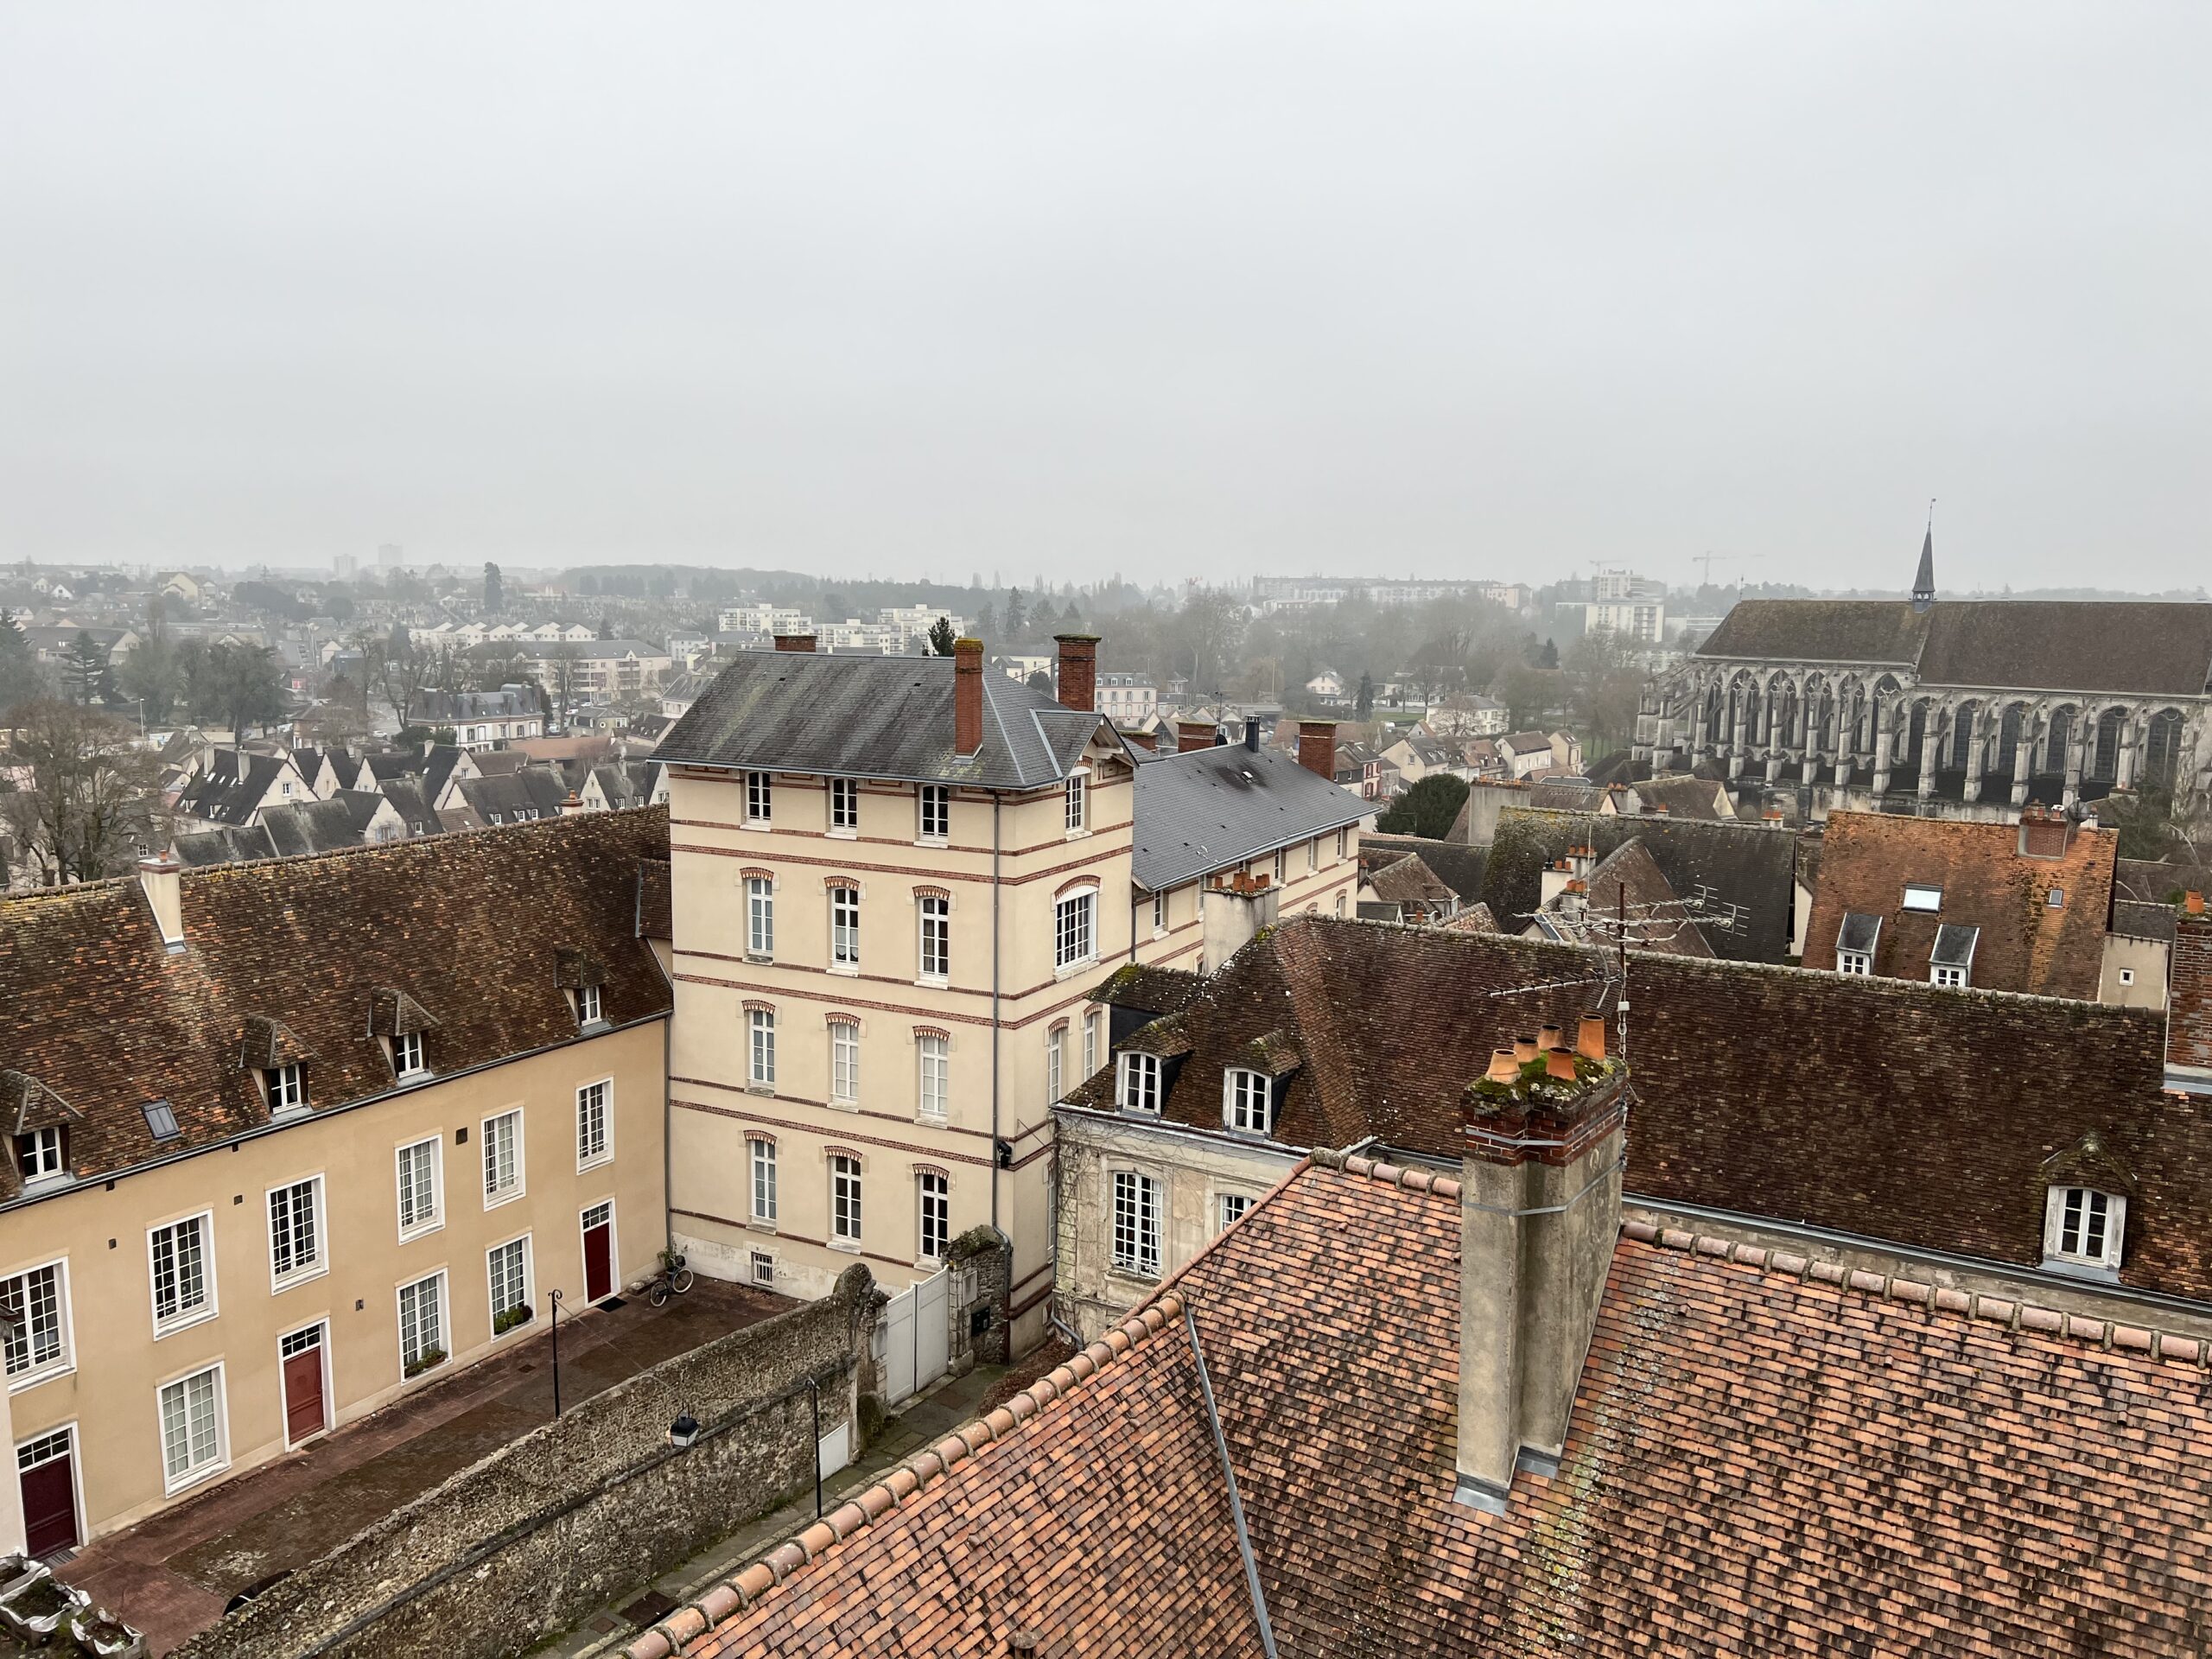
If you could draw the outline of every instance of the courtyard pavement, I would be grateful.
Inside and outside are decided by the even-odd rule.
[[[305,1565],[377,1519],[552,1417],[553,1400],[550,1334],[517,1344],[277,1459],[90,1545],[56,1573],[148,1636],[151,1653],[162,1656],[219,1618],[231,1595],[272,1574]],[[658,1363],[795,1306],[774,1293],[701,1278],[690,1293],[655,1311],[639,1296],[616,1308],[562,1317],[559,1385],[564,1409]]]

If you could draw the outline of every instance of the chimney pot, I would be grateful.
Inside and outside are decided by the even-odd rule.
[[[776,652],[809,654],[815,653],[817,647],[817,637],[812,634],[779,634],[773,636]]]
[[[964,637],[954,641],[955,684],[956,753],[963,755],[974,754],[981,748],[983,731],[983,646],[981,640]]]
[[[1484,1075],[1488,1080],[1502,1083],[1511,1083],[1517,1079],[1519,1068],[1515,1058],[1515,1051],[1510,1048],[1500,1048],[1494,1051],[1489,1068]]]
[[[1536,1058],[1538,1054],[1538,1046],[1534,1039],[1524,1037],[1516,1039],[1512,1051],[1516,1065],[1524,1065]]]
[[[1606,1033],[1605,1018],[1599,1014],[1584,1014],[1580,1019],[1575,1051],[1584,1058],[1601,1062],[1605,1057]]]
[[[1054,636],[1058,648],[1057,668],[1057,696],[1062,706],[1078,712],[1096,712],[1096,656],[1098,635],[1068,633]]]
[[[2185,912],[2191,916],[2203,916],[2206,912],[2205,898],[2202,891],[2190,890],[2185,893],[2183,907]]]
[[[1551,1078],[1571,1081],[1576,1077],[1575,1057],[1573,1052],[1562,1046],[1552,1046],[1545,1049],[1547,1076]]]
[[[1537,1036],[1538,1046],[1547,1051],[1560,1047],[1563,1040],[1562,1028],[1555,1024],[1548,1024],[1540,1027]]]

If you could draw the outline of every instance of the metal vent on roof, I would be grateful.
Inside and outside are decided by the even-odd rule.
[[[143,1103],[143,1110],[149,1128],[156,1142],[175,1139],[181,1134],[172,1104],[166,1100],[156,1100]]]

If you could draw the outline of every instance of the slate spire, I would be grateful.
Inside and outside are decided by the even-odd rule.
[[[1929,521],[1925,535],[1911,596],[1915,611],[1924,611],[1933,603],[1936,597],[1932,543],[1932,503],[1931,501]]]

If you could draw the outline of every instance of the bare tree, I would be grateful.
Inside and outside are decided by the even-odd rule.
[[[0,798],[0,810],[50,886],[92,880],[118,873],[137,855],[166,842],[170,830],[158,797],[158,756],[138,744],[133,726],[107,715],[53,698],[30,702],[21,709],[12,753],[21,787]]]
[[[582,668],[579,653],[575,645],[565,641],[554,644],[545,653],[543,662],[543,676],[550,690],[561,727],[567,730],[571,706],[580,687]]]

